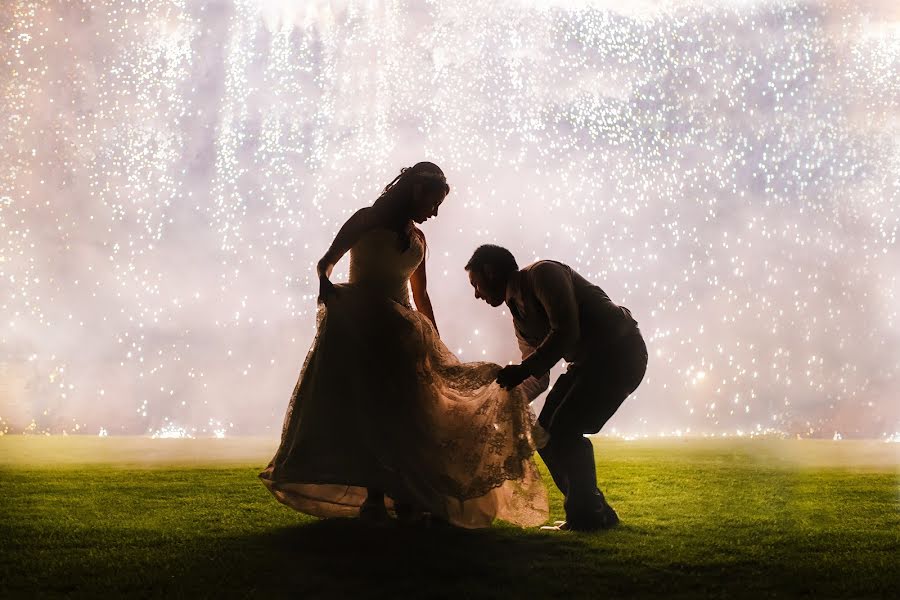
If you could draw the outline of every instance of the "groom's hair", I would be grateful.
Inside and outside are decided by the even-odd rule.
[[[491,265],[497,273],[510,273],[518,271],[519,267],[512,253],[508,250],[500,246],[490,244],[486,244],[478,247],[475,251],[465,267],[465,271],[475,271],[481,274],[485,265]]]

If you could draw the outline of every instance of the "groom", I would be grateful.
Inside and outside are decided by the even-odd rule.
[[[647,367],[647,349],[636,322],[628,310],[613,303],[605,292],[563,263],[546,260],[536,262],[520,270],[514,257],[507,249],[492,244],[478,247],[465,267],[476,296],[496,308],[505,302],[511,313],[523,360],[521,364],[505,366],[496,378],[501,387],[509,389],[521,384],[532,400],[548,387],[550,369],[561,359],[568,361],[568,369],[554,384],[537,421],[549,435],[549,440],[538,450],[556,484],[565,496],[566,521],[559,529],[586,531],[614,527],[620,520],[597,487],[593,446],[584,434],[597,433],[642,380]]]

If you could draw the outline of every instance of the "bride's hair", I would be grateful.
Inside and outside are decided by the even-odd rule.
[[[413,184],[420,183],[424,192],[429,192],[442,189],[445,194],[449,194],[450,189],[443,171],[435,164],[427,161],[417,163],[411,167],[403,167],[400,172],[384,189],[378,200],[387,196],[392,197],[411,193]]]
[[[383,205],[389,202],[396,202],[411,199],[415,184],[421,185],[422,193],[429,193],[443,189],[444,194],[449,194],[450,189],[443,172],[435,163],[425,161],[417,163],[411,167],[403,167],[400,172],[384,189],[376,201],[375,205]],[[406,214],[403,219],[398,219],[397,228],[397,233],[401,241],[401,249],[404,251],[409,248],[411,242],[409,233],[404,229],[407,223]]]

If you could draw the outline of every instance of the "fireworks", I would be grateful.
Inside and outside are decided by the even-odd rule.
[[[665,3],[621,11],[606,2],[415,3],[228,1],[63,2],[8,1],[0,11],[4,130],[0,179],[0,430],[81,431],[128,433],[179,431],[197,435],[236,433],[278,431],[287,399],[314,332],[316,282],[313,267],[345,217],[373,199],[400,168],[426,158],[442,165],[453,189],[437,220],[427,223],[431,295],[444,339],[464,360],[517,360],[509,317],[475,302],[462,268],[473,248],[487,242],[504,244],[524,263],[547,257],[567,262],[633,311],[651,348],[648,378],[611,423],[622,433],[784,431],[806,435],[882,436],[897,430],[900,341],[898,314],[900,189],[900,14],[888,3],[852,8],[824,2]],[[347,277],[343,261],[333,279]]]

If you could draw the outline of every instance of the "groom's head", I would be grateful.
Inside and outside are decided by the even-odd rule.
[[[470,282],[475,291],[475,297],[483,300],[493,307],[500,306],[506,299],[506,288],[510,277],[518,271],[518,266],[514,257],[510,251],[502,247],[488,244],[477,248],[464,268],[469,274]]]

